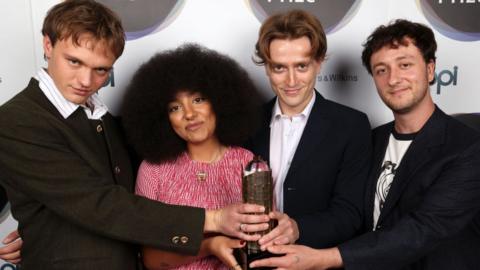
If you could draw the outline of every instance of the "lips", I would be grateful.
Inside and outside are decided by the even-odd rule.
[[[300,89],[284,89],[284,94],[285,92],[286,96],[295,96],[299,94],[300,93]]]
[[[197,122],[189,124],[188,124],[185,129],[189,131],[195,131],[199,129],[202,125],[202,122]]]
[[[76,95],[85,96],[89,96],[91,91],[87,89],[81,89],[73,87],[72,87],[74,91],[74,92]]]
[[[403,88],[392,89],[394,90],[390,91],[390,94],[393,95],[397,95],[401,94],[409,89],[408,87],[401,87]]]

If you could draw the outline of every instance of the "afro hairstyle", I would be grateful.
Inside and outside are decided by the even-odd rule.
[[[232,58],[196,44],[189,43],[172,50],[165,51],[155,55],[137,70],[127,88],[120,110],[123,126],[128,141],[135,151],[139,158],[156,163],[164,161],[173,160],[186,150],[186,142],[177,135],[170,124],[168,114],[168,104],[173,101],[179,92],[187,91],[193,93],[199,93],[210,101],[216,117],[216,123],[215,134],[222,145],[231,146],[241,146],[256,129],[261,97],[256,87],[245,70]]]

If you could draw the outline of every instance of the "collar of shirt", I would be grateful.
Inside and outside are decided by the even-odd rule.
[[[314,92],[311,99],[307,105],[302,112],[298,114],[291,117],[292,121],[302,120],[306,121],[308,118],[315,102],[316,96],[315,92]],[[277,97],[273,108],[272,117],[270,123],[270,127],[271,129],[273,123],[278,120],[282,117],[289,117],[287,116],[282,114],[278,99],[278,97]],[[313,90],[311,91],[315,91],[317,90]]]
[[[40,69],[35,77],[39,82],[39,86],[42,91],[47,98],[54,106],[65,119],[66,119],[74,112],[79,108],[77,107],[82,107],[87,115],[88,119],[94,119],[98,120],[107,113],[108,109],[106,105],[102,102],[96,93],[89,97],[87,101],[90,107],[73,103],[64,98],[64,97],[55,85],[52,79],[46,71],[42,68]]]

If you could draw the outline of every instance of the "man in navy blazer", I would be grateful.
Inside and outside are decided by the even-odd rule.
[[[302,246],[279,246],[269,248],[270,252],[287,254],[281,258],[255,262],[258,265],[273,265],[290,269],[324,269],[344,266],[347,270],[380,269],[478,269],[480,262],[480,139],[479,133],[442,112],[433,102],[428,85],[434,80],[436,43],[432,30],[424,25],[403,20],[397,20],[391,24],[377,28],[367,40],[362,56],[363,63],[373,77],[380,97],[393,112],[394,121],[375,129],[373,133],[374,149],[373,165],[367,186],[366,199],[366,233],[334,248],[317,250]]]
[[[298,242],[314,247],[332,247],[353,237],[359,230],[362,224],[363,194],[370,158],[370,126],[366,115],[358,111],[325,99],[314,89],[315,83],[327,50],[326,36],[319,21],[312,15],[304,11],[295,10],[270,17],[262,25],[256,47],[257,63],[264,66],[276,97],[265,105],[262,126],[250,142],[249,149],[269,162],[275,183],[276,207],[278,211],[272,217],[280,220],[277,228],[259,241],[264,247],[273,244]]]

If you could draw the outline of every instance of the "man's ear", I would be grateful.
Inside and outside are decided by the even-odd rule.
[[[431,81],[432,83],[435,78],[435,61],[431,60],[427,64],[427,72],[428,80],[429,84]]]
[[[49,39],[48,35],[44,35],[43,37],[43,41],[44,57],[45,57],[47,61],[51,56],[53,48],[53,45],[50,38]]]

